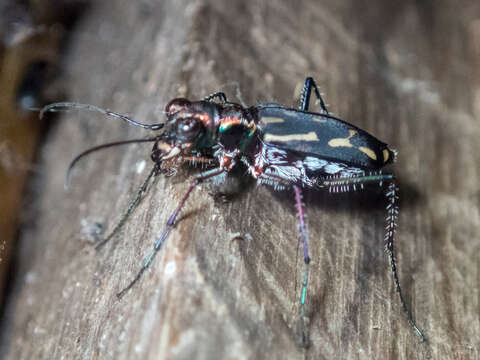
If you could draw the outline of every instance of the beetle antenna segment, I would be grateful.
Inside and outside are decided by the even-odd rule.
[[[421,338],[423,342],[428,342],[423,332],[418,328],[408,307],[404,299],[400,285],[396,264],[394,242],[394,236],[396,231],[399,208],[397,204],[399,198],[398,193],[399,189],[393,181],[388,185],[388,190],[386,194],[388,201],[387,209],[385,241],[385,250],[388,254],[391,269],[397,292],[399,295],[403,310],[407,316],[410,325]]]
[[[74,167],[78,162],[81,159],[87,155],[93,152],[104,149],[116,146],[131,144],[136,143],[150,142],[154,142],[156,138],[151,138],[147,139],[136,139],[120,141],[99,145],[88,149],[79,154],[71,161],[67,170],[64,186],[64,190],[68,190],[69,186],[70,186],[71,174]]]
[[[59,102],[50,104],[44,107],[40,111],[39,118],[42,119],[45,113],[48,112],[69,111],[71,109],[79,109],[99,112],[108,116],[118,118],[132,125],[140,127],[151,130],[158,130],[164,127],[164,123],[156,124],[145,124],[137,122],[127,116],[123,115],[107,110],[101,108],[93,105],[71,102]]]
[[[159,170],[156,164],[152,169],[148,176],[137,192],[136,197],[130,203],[127,210],[123,215],[120,220],[108,236],[95,245],[95,249],[99,249],[115,236],[123,226],[130,215],[138,206],[143,199],[144,194],[147,192],[148,185],[152,177],[159,174]]]

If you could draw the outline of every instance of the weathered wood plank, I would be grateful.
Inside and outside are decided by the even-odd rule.
[[[294,91],[308,74],[317,78],[333,112],[391,144],[401,154],[394,168],[400,183],[402,202],[397,244],[401,282],[417,321],[430,339],[430,347],[420,344],[403,315],[382,250],[384,203],[380,191],[337,196],[309,193],[306,198],[312,253],[310,300],[310,349],[298,348],[296,330],[301,257],[297,255],[297,234],[292,195],[250,185],[243,194],[228,204],[213,201],[208,185],[194,195],[186,212],[151,268],[133,290],[118,302],[114,296],[134,275],[176,203],[187,190],[186,173],[171,179],[160,178],[115,243],[96,253],[88,242],[89,224],[99,221],[111,228],[147,173],[136,173],[137,165],[149,156],[148,145],[100,153],[79,165],[69,194],[62,193],[63,170],[70,158],[86,146],[120,138],[144,136],[146,132],[89,114],[68,114],[48,140],[43,155],[44,173],[39,180],[38,219],[35,228],[24,231],[18,269],[3,323],[2,353],[7,358],[97,358],[105,359],[160,358],[184,359],[249,358],[375,359],[478,358],[480,325],[478,315],[479,212],[480,116],[480,29],[479,6],[466,1],[454,6],[447,2],[372,2],[363,7],[352,1],[262,1],[254,2],[178,1],[139,4],[121,0],[93,6],[73,42],[67,69],[72,99],[96,104],[151,122],[159,118],[165,102],[180,94],[197,99],[216,90],[239,94],[249,105],[266,99],[293,104]]]

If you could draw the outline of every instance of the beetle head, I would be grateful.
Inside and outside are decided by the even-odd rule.
[[[152,152],[152,160],[157,163],[166,162],[170,165],[164,165],[161,167],[173,167],[177,164],[182,163],[182,156],[191,156],[201,145],[207,143],[206,139],[212,127],[212,116],[209,110],[203,102],[192,102],[183,98],[178,98],[169,102],[166,107],[167,120],[165,123],[163,134],[159,136]]]

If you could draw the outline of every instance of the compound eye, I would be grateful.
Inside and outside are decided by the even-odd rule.
[[[201,124],[196,119],[192,118],[187,118],[179,121],[178,121],[177,125],[176,134],[178,139],[185,140],[190,140],[194,138],[199,132],[201,128]]]
[[[170,101],[167,105],[165,109],[165,110],[168,114],[172,114],[180,112],[179,111],[187,109],[190,106],[191,102],[186,99],[182,98],[178,98]]]

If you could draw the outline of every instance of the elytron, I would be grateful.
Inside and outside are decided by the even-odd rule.
[[[228,101],[225,93],[217,92],[199,101],[190,101],[181,97],[170,101],[165,108],[166,122],[152,124],[142,124],[122,115],[90,105],[74,103],[56,103],[48,105],[42,109],[40,116],[49,111],[59,111],[74,108],[98,111],[106,115],[121,119],[132,125],[153,131],[163,131],[152,138],[123,141],[105,144],[89,149],[78,155],[70,165],[68,174],[77,161],[91,152],[108,147],[139,142],[154,142],[151,154],[154,167],[125,214],[109,236],[98,243],[97,247],[102,246],[116,234],[128,216],[138,204],[151,179],[160,174],[175,174],[177,169],[185,163],[204,164],[209,168],[193,177],[188,190],[167,221],[151,252],[133,280],[117,296],[122,297],[140,278],[162,246],[176,222],[190,195],[197,186],[206,180],[223,181],[237,164],[243,164],[250,175],[260,184],[266,184],[278,190],[292,191],[295,199],[303,248],[304,267],[300,300],[300,318],[303,325],[309,275],[309,246],[302,199],[302,189],[307,188],[329,191],[333,193],[362,189],[367,184],[376,184],[385,189],[387,208],[386,227],[384,240],[394,282],[403,309],[411,326],[424,342],[426,339],[422,331],[418,328],[404,299],[397,272],[394,242],[398,216],[398,189],[393,174],[382,173],[382,168],[396,160],[396,152],[367,132],[330,114],[313,79],[308,76],[302,91],[299,110],[276,104],[264,104],[248,107]],[[312,91],[322,108],[318,113],[308,111]],[[303,329],[303,342],[307,340]]]

